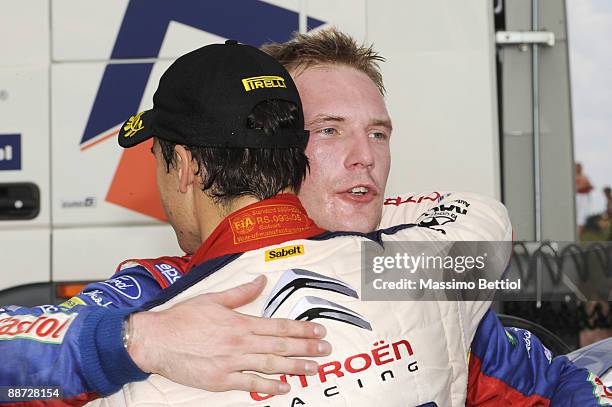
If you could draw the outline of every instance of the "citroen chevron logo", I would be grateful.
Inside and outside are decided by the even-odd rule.
[[[359,298],[356,290],[344,282],[310,271],[299,269],[292,269],[286,271],[280,278],[272,290],[265,304],[262,314],[265,317],[271,317],[286,300],[291,295],[300,289],[309,288],[330,291],[345,295],[354,298]]]
[[[284,272],[279,279],[266,300],[262,313],[263,317],[271,317],[291,295],[302,289],[307,288],[332,292],[358,299],[359,297],[355,289],[346,283],[342,281],[320,274],[311,271],[299,269],[291,269]],[[288,315],[289,319],[310,321],[316,319],[329,319],[349,324],[367,330],[372,330],[371,324],[361,315],[343,306],[328,300],[314,296],[304,296],[292,308]]]
[[[318,297],[306,296],[299,301],[290,312],[288,318],[296,320],[311,321],[317,319],[328,319],[346,323],[368,330],[372,331],[371,324],[359,314],[347,308],[335,303]]]

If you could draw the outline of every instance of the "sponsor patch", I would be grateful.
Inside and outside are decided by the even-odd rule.
[[[21,162],[21,134],[0,134],[0,171],[7,170],[21,170],[22,165]]]
[[[299,269],[291,269],[284,272],[278,280],[269,295],[266,301],[261,315],[270,318],[290,296],[303,288],[315,289],[334,292],[354,298],[359,298],[356,290],[346,283],[342,281],[307,270]]]
[[[50,313],[59,312],[60,310],[57,306],[53,305],[41,305],[34,308],[38,308],[41,312],[46,313]]]
[[[86,305],[86,304],[81,298],[77,297],[73,297],[60,304],[59,303],[59,308],[70,309],[78,305]]]
[[[22,308],[23,307],[13,305],[9,305],[11,306],[0,307],[0,313],[3,313],[14,312]]]
[[[458,218],[460,216],[466,215],[468,212],[467,208],[471,205],[463,200],[456,200],[446,204],[441,204],[428,210],[419,217],[416,222],[419,226],[431,228],[435,228],[437,226],[442,226],[451,222],[455,222]]]
[[[380,339],[375,341],[371,350],[367,348],[349,357],[322,363],[319,367],[318,375],[310,376],[307,381],[303,376],[283,375],[277,376],[280,380],[290,384],[292,389],[309,390],[309,395],[315,393],[317,387],[323,387],[322,391],[318,393],[321,401],[313,403],[307,402],[299,398],[298,394],[290,395],[293,399],[292,406],[303,405],[328,405],[330,397],[338,396],[345,392],[364,391],[367,397],[367,392],[384,382],[397,376],[409,377],[419,371],[419,360],[408,339],[401,339],[393,341],[386,339]],[[276,396],[250,392],[252,401],[262,401]],[[343,378],[343,387],[336,385],[337,378]],[[430,402],[420,406],[435,407],[436,403]],[[374,378],[378,378],[378,383],[367,382]],[[353,379],[355,384],[352,390],[349,386]],[[382,365],[385,371],[381,373],[379,369]]]
[[[441,201],[442,195],[438,192],[433,192],[427,195],[412,195],[404,198],[400,196],[392,198],[385,198],[384,205],[391,205],[398,206],[402,204],[413,203],[419,204],[424,201],[437,202]]]
[[[597,399],[600,405],[612,405],[612,389],[607,388],[599,377],[592,373],[589,373],[588,379],[593,385],[593,394]]]
[[[550,364],[551,362],[552,364],[552,354],[550,350],[548,348],[544,347],[544,352],[545,356]]]
[[[328,300],[319,297],[311,296],[306,296],[301,298],[297,304],[290,311],[287,318],[300,321],[312,321],[318,319],[328,319],[352,325],[367,330],[372,331],[372,325],[363,316],[348,308]]]
[[[532,335],[530,331],[525,330],[523,334],[523,339],[527,353],[529,359],[530,359],[531,343],[531,337]]]
[[[517,342],[515,338],[507,331],[504,331],[506,335],[507,338],[512,346],[516,346]]]
[[[141,117],[144,112],[140,112],[135,115],[130,117],[124,125],[123,129],[125,133],[124,133],[123,137],[127,138],[131,137],[144,128],[143,122]]]
[[[247,92],[257,89],[270,88],[277,88],[279,87],[286,88],[286,86],[284,78],[277,76],[259,76],[257,77],[251,77],[242,79],[243,86]]]
[[[82,295],[89,297],[95,304],[99,306],[106,307],[112,304],[112,301],[110,301],[104,302],[104,298],[102,296],[103,292],[100,290],[92,290],[94,291],[83,292]]]
[[[272,237],[300,233],[309,228],[306,214],[292,205],[276,204],[278,205],[265,205],[235,214],[228,219],[233,236],[233,243],[236,245],[244,243]]]
[[[121,276],[116,278],[108,280],[102,283],[122,295],[130,299],[135,300],[140,299],[142,292],[141,288],[139,284],[133,277],[129,276]]]
[[[172,266],[168,264],[164,263],[158,263],[160,264],[155,264],[155,268],[163,275],[170,284],[172,284],[181,278],[181,274],[179,270]]]
[[[305,253],[304,246],[302,245],[295,245],[293,246],[287,246],[276,249],[272,249],[265,252],[265,261],[267,262],[284,258],[292,257],[302,255]]]
[[[78,314],[74,313],[68,314],[58,313],[46,314],[38,316],[32,315],[17,315],[0,319],[0,340],[28,339],[51,344],[61,344],[69,327],[76,318]]]

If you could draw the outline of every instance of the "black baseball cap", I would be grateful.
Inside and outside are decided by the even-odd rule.
[[[163,74],[153,98],[153,108],[130,117],[121,127],[118,140],[121,147],[130,148],[154,136],[179,144],[208,147],[243,148],[272,148],[305,147],[308,140],[308,131],[304,130],[303,110],[297,89],[292,79],[284,67],[272,57],[252,46],[239,44],[234,40],[229,40],[222,44],[208,45],[179,57]],[[288,128],[279,128],[273,135],[266,135],[262,129],[247,128],[247,117],[258,103],[268,100],[282,100],[294,103],[298,108],[298,117],[293,126]]]

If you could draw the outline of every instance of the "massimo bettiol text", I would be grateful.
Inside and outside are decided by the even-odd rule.
[[[541,299],[607,299],[612,292],[608,270],[590,264],[588,269],[578,269],[577,265],[582,265],[591,258],[600,260],[608,255],[612,268],[612,245],[597,245],[596,249],[578,246],[572,242],[523,243],[509,242],[448,242],[364,242],[362,249],[362,299],[375,301],[404,300],[460,300],[473,301],[505,299],[531,301]]]
[[[362,287],[364,300],[480,300],[491,299],[497,290],[521,290],[521,280],[509,280],[505,274],[506,265],[510,261],[512,250],[512,242],[386,242],[382,245],[364,243]]]

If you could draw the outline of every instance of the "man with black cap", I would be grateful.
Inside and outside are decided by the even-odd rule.
[[[195,270],[212,258],[221,265],[238,253],[295,238],[311,237],[323,232],[308,218],[296,195],[307,172],[308,161],[303,151],[309,138],[304,126],[301,102],[293,81],[282,65],[260,50],[230,40],[223,44],[206,46],[182,56],[164,73],[154,97],[154,108],[133,116],[125,123],[119,136],[119,145],[128,148],[155,137],[152,150],[157,160],[157,181],[165,211],[176,233],[180,247],[189,255],[182,258],[167,258],[166,266],[174,264],[180,272]],[[58,306],[58,313],[44,314],[40,308],[0,307],[0,333],[4,340],[3,361],[0,365],[0,386],[33,385],[60,386],[65,404],[77,405],[117,389],[125,382],[148,377],[143,371],[162,373],[166,367],[163,345],[157,345],[153,355],[150,348],[132,347],[136,339],[142,344],[147,338],[132,338],[128,316],[138,311],[145,301],[173,282],[153,261],[139,260],[129,264],[110,280],[88,286],[80,296]],[[319,339],[325,335],[325,328],[320,324],[282,319],[262,319],[239,315],[227,309],[240,306],[245,292],[256,294],[261,291],[265,277],[259,276],[252,282],[222,293],[205,295],[194,300],[216,331],[206,339],[207,356],[200,357],[202,365],[217,367],[207,376],[173,371],[175,380],[196,386],[210,382],[210,390],[243,389],[275,394],[288,391],[288,384],[242,373],[265,366],[266,373],[315,374],[317,363],[286,357],[327,355],[330,351],[330,344]],[[157,323],[165,326],[169,335],[202,336],[202,326],[193,326],[193,332],[171,330],[178,316],[174,311],[166,321],[164,313],[140,313],[138,322],[146,325],[155,317]],[[227,216],[239,210],[260,215],[238,219]],[[196,353],[186,346],[180,350],[197,358]],[[223,364],[220,357],[229,354],[235,357]]]
[[[182,56],[164,74],[154,98],[154,108],[130,119],[119,136],[120,146],[128,148],[155,136],[153,148],[157,163],[157,182],[165,212],[175,231],[181,249],[189,255],[189,265],[178,270],[191,271],[211,259],[285,241],[290,238],[307,238],[323,232],[310,219],[295,196],[307,172],[308,162],[304,152],[308,139],[304,126],[301,102],[293,81],[284,68],[273,59],[255,48],[228,40],[225,45],[211,45]],[[281,331],[294,321],[283,321],[286,327],[277,327],[279,321],[243,327],[244,321],[226,321],[219,319],[218,323],[230,330],[253,329],[261,348],[254,353],[272,352],[278,341],[273,330]],[[313,339],[324,335],[325,328],[317,323],[294,327],[296,337],[314,338],[302,346],[301,353],[308,355],[323,355],[329,353],[330,345]],[[287,385],[237,372],[220,390],[231,388],[253,389],[252,381],[256,380],[273,393],[284,390]],[[317,366],[314,362],[292,361],[294,366],[284,367],[280,357],[272,359],[271,371],[281,372],[283,368],[299,374],[316,371]],[[149,366],[147,354],[140,354],[128,346],[132,356],[145,371],[163,371],[164,366]],[[243,370],[255,369],[258,355],[242,356]],[[235,220],[237,210],[243,213],[246,209],[259,215]],[[264,215],[263,203],[274,208],[274,214]],[[185,372],[184,383],[194,380]],[[211,344],[210,349],[229,344]],[[147,262],[137,261],[142,266],[148,266]]]

